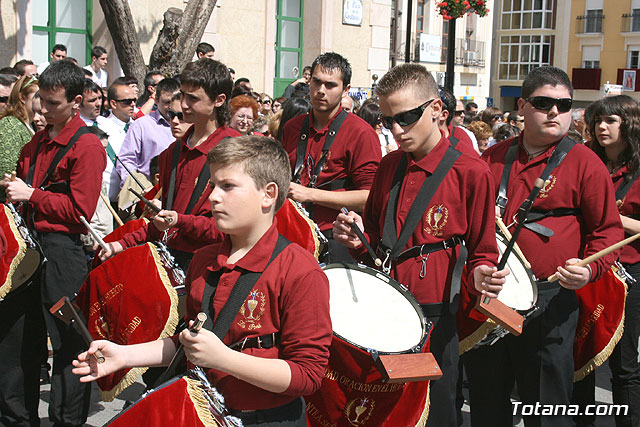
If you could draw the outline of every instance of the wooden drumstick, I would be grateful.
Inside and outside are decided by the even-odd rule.
[[[109,248],[104,241],[97,232],[90,224],[85,218],[84,216],[80,216],[80,220],[87,229],[93,238],[105,252],[109,252]]]
[[[584,259],[579,261],[571,265],[577,266],[584,267],[593,262],[617,250],[626,245],[627,245],[640,238],[640,233],[637,233],[602,250]],[[547,278],[548,282],[554,282],[558,280],[557,272]]]
[[[369,254],[373,260],[376,266],[379,267],[382,265],[382,261],[377,255],[375,251],[360,229],[358,225],[354,222],[350,224],[351,228],[364,245]],[[347,208],[343,207],[340,211],[347,216],[349,212]]]
[[[130,187],[128,187],[128,190],[141,200],[147,207],[157,214],[160,213],[161,209],[148,200],[148,199],[141,194],[137,192]],[[172,218],[170,217],[164,217],[163,219],[169,224],[173,223],[172,222]]]
[[[16,181],[17,175],[16,171],[12,171],[10,181],[12,182]]]
[[[101,192],[100,191],[100,196],[103,201],[107,206],[112,215],[116,221],[119,225],[120,226],[124,225],[123,221],[120,218],[111,205],[109,199]]]
[[[506,239],[510,241],[512,238],[512,236],[508,229],[500,217],[496,217],[496,223]],[[519,255],[523,262],[526,268],[531,269],[531,265],[526,258],[517,244],[518,243],[514,243],[514,251]]]

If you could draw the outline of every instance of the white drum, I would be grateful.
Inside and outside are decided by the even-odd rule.
[[[343,264],[331,264],[323,268],[330,285],[330,312],[334,334],[340,338],[362,349],[373,349],[381,353],[403,353],[420,350],[425,341],[430,329],[419,305],[407,289],[385,274],[363,265]]]
[[[534,307],[537,301],[538,293],[535,277],[530,269],[525,265],[526,263],[519,255],[516,251],[512,251],[508,258],[506,266],[510,270],[511,274],[506,277],[506,282],[498,295],[498,299],[509,307],[517,311],[527,311]],[[498,232],[496,236],[500,257],[503,254],[507,246],[508,242],[502,234]]]

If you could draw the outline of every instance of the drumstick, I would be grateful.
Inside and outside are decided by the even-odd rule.
[[[109,199],[101,192],[100,191],[100,196],[103,201],[107,206],[112,215],[116,221],[119,225],[120,226],[124,225],[124,224],[120,218],[111,205]]]
[[[571,265],[577,266],[584,267],[593,262],[613,252],[622,247],[631,243],[639,238],[640,238],[640,233],[637,233],[602,250],[584,259],[579,261]],[[557,272],[547,278],[548,282],[554,282],[558,280]]]
[[[382,264],[382,261],[377,255],[375,251],[360,229],[358,225],[354,222],[350,224],[351,228],[364,245],[369,254],[374,261],[375,265],[379,268]],[[347,208],[343,207],[340,211],[347,216],[349,212]]]
[[[108,247],[104,241],[93,227],[87,221],[84,216],[80,216],[80,220],[87,229],[93,238],[105,252],[109,252],[109,248]]]
[[[10,181],[12,182],[16,181],[17,174],[16,171],[12,171]]]
[[[508,241],[512,240],[512,236],[508,229],[500,217],[496,217],[496,223],[503,234]],[[522,259],[526,268],[531,269],[531,265],[525,257],[518,245],[514,242],[514,250]]]
[[[154,384],[153,388],[157,387],[173,376],[176,369],[178,365],[184,357],[184,346],[180,343],[171,361],[165,371],[159,376]],[[206,313],[200,311],[197,315],[192,326],[188,329],[192,332],[195,333],[199,332],[207,319]]]
[[[141,194],[134,190],[130,187],[128,187],[128,190],[141,200],[145,205],[157,214],[161,211],[161,209],[152,203],[145,197]],[[162,218],[167,221],[166,222],[170,224],[172,222],[172,218],[168,217],[166,218]]]

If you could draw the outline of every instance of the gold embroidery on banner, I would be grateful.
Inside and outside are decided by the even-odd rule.
[[[362,398],[357,398],[352,400],[345,405],[344,415],[349,423],[354,426],[358,426],[366,423],[371,416],[375,405],[375,401],[367,397]]]
[[[253,330],[259,329],[263,326],[259,322],[261,317],[264,313],[266,304],[266,299],[265,294],[254,289],[252,290],[247,299],[240,309],[240,314],[244,317],[236,323],[244,329]]]
[[[538,196],[538,198],[542,199],[548,197],[548,193],[553,189],[556,183],[557,179],[554,175],[550,175],[548,179],[545,182]]]
[[[328,368],[325,371],[324,377],[329,380],[334,381],[345,387],[351,388],[356,391],[367,393],[391,393],[396,392],[404,388],[405,383],[364,383],[356,381],[353,379],[348,377],[343,374]]]
[[[437,237],[443,235],[442,230],[446,224],[448,219],[449,213],[449,209],[442,204],[431,206],[431,208],[427,212],[425,219],[430,228],[426,228],[424,229],[427,233]]]
[[[99,317],[95,319],[95,330],[100,337],[107,340],[111,340],[111,336],[110,329],[107,322],[106,322],[102,316]]]

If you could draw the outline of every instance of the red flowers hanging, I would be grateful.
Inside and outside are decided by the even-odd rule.
[[[436,3],[436,7],[439,14],[442,15],[444,20],[457,19],[467,13],[475,13],[481,17],[485,17],[490,10],[486,7],[487,0],[445,0]]]

